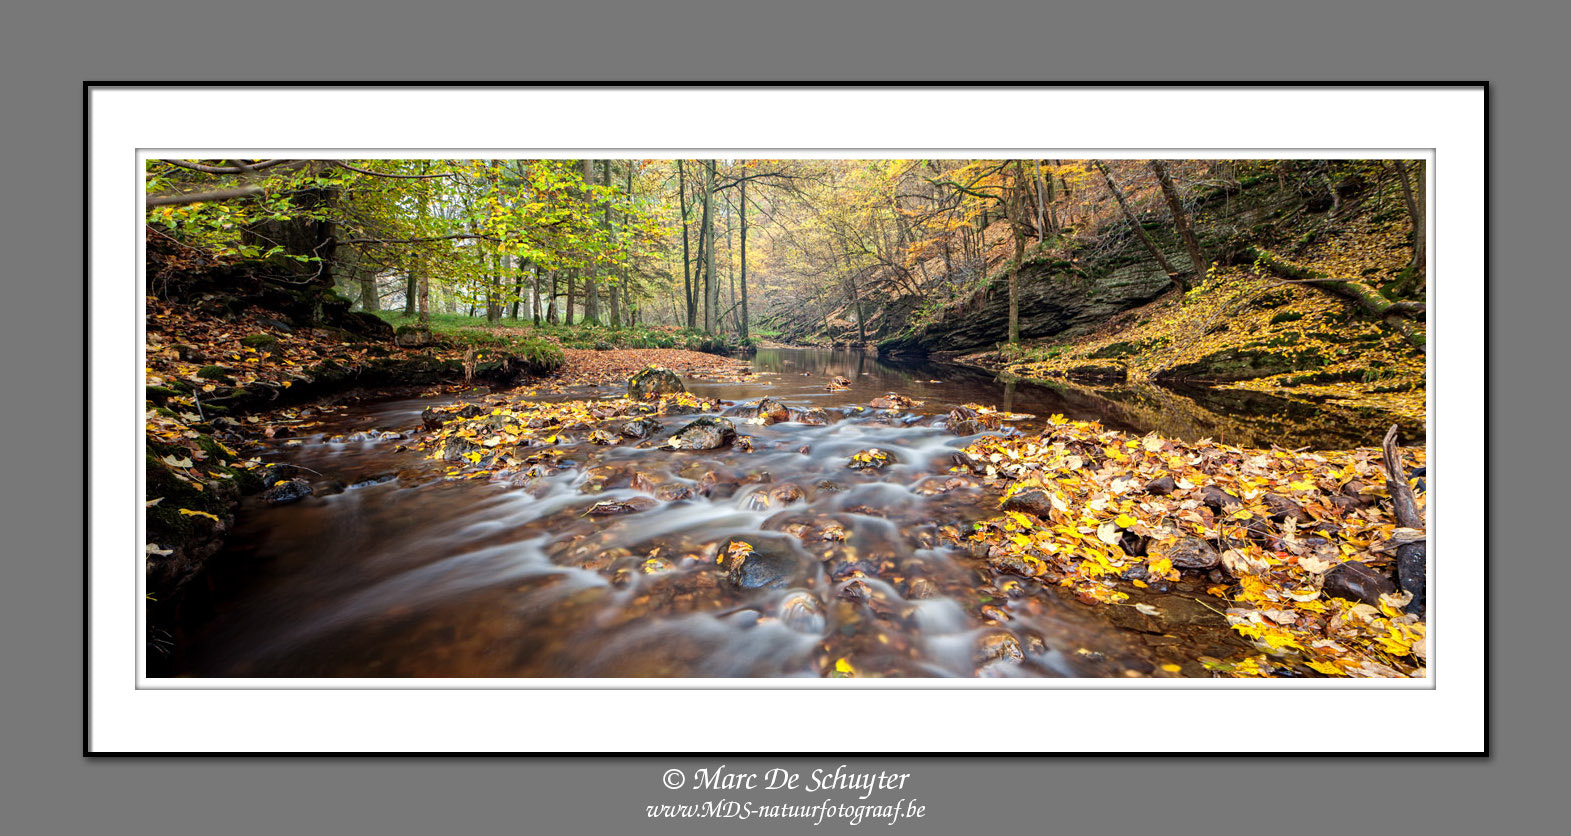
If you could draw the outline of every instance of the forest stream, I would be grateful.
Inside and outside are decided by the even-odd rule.
[[[1030,416],[1006,423],[1005,433],[1035,433],[1056,413],[1122,430],[1198,441],[1197,434],[1233,433],[1226,443],[1342,449],[1375,443],[1389,418],[1325,412],[1247,392],[1164,391],[1158,396],[1002,381],[989,372],[945,363],[895,365],[860,351],[762,348],[751,361],[756,375],[740,382],[684,381],[694,396],[718,399],[754,449],[677,450],[659,443],[694,416],[664,415],[650,445],[571,443],[551,473],[523,480],[453,478],[445,462],[365,431],[419,434],[423,409],[453,402],[453,395],[363,401],[325,417],[309,436],[263,442],[262,460],[301,468],[314,482],[342,485],[276,508],[248,497],[201,604],[190,609],[160,674],[211,677],[814,677],[842,672],[888,676],[1205,676],[1197,658],[1235,656],[1249,649],[1219,614],[1228,605],[1194,581],[1133,592],[1161,606],[1157,625],[1131,607],[1097,608],[1032,578],[993,578],[977,572],[975,561],[940,541],[943,527],[965,530],[997,511],[998,496],[954,468],[953,455],[975,439],[947,431],[943,418],[952,407],[971,402]],[[728,578],[715,556],[737,534],[788,566],[781,582],[751,587]],[[747,423],[757,400],[768,395],[796,410],[817,407],[836,417],[826,425]],[[887,468],[847,468],[848,458],[871,447],[892,455]],[[869,402],[892,391],[923,403],[896,413],[869,408]],[[537,400],[622,396],[621,387],[580,387]],[[631,501],[633,512],[601,515],[597,508]],[[830,392],[823,383],[838,375],[850,379],[850,388]]]

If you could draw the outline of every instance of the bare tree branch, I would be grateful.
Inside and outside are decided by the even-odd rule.
[[[145,205],[149,208],[163,206],[185,205],[194,203],[223,201],[259,195],[265,191],[261,185],[250,185],[236,188],[184,194],[171,194],[148,196]]]
[[[403,179],[432,179],[449,178],[454,176],[450,173],[430,174],[397,174],[378,172],[353,166],[339,160],[330,160],[330,164],[355,172],[377,177]]]
[[[258,163],[247,165],[238,160],[229,160],[234,166],[213,166],[195,163],[190,163],[174,160],[164,159],[156,161],[169,165],[205,173],[218,174],[232,174],[253,173],[289,163],[296,162],[305,162],[287,159],[275,159],[262,161]]]

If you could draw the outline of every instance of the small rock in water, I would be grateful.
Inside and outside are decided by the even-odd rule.
[[[687,390],[674,371],[657,366],[648,366],[631,377],[628,382],[627,395],[632,400],[649,400],[662,395],[683,393]]]
[[[883,409],[898,410],[921,405],[923,402],[890,391],[883,396],[870,401],[869,406],[875,409]]]
[[[976,411],[967,407],[962,406],[954,409],[948,415],[945,422],[945,426],[947,430],[957,436],[966,436],[980,433],[984,429]]]
[[[856,470],[875,470],[882,469],[895,462],[894,457],[886,451],[876,448],[872,448],[856,453],[848,460],[847,467]]]
[[[844,390],[849,388],[851,384],[850,380],[843,376],[835,376],[824,388],[833,391]]]
[[[797,555],[789,543],[781,539],[754,537],[747,539],[733,537],[721,544],[717,556],[718,562],[727,569],[727,578],[732,585],[743,589],[776,588],[788,587],[805,574],[805,558]]]
[[[670,440],[669,445],[675,449],[700,450],[710,450],[728,446],[733,443],[737,436],[734,425],[730,420],[713,416],[703,416],[690,423],[678,431]]]
[[[974,660],[980,666],[988,666],[996,664],[1018,664],[1024,660],[1024,653],[1018,641],[1013,635],[1006,633],[992,633],[982,637],[975,651]]]
[[[1336,566],[1326,573],[1321,592],[1326,595],[1378,605],[1381,594],[1393,594],[1397,592],[1397,586],[1390,580],[1361,562],[1349,561]]]
[[[602,445],[614,445],[618,443],[618,436],[605,429],[596,429],[589,434],[588,441],[593,444]]]
[[[592,516],[610,516],[635,513],[647,510],[658,505],[656,501],[647,497],[637,496],[624,501],[610,500],[599,502],[592,506],[586,514]]]
[[[1210,544],[1203,540],[1193,537],[1186,537],[1181,539],[1167,549],[1162,556],[1168,559],[1174,567],[1182,569],[1192,569],[1207,570],[1220,565],[1220,556]]]
[[[311,495],[313,491],[311,486],[304,478],[296,478],[274,485],[262,492],[261,498],[270,504],[275,505],[290,504]]]
[[[829,424],[829,416],[827,412],[820,408],[810,408],[799,410],[795,415],[795,420],[801,423],[812,426],[823,426]]]
[[[344,492],[346,488],[343,482],[335,480],[327,480],[317,482],[311,485],[311,494],[318,496],[328,496],[340,494]]]
[[[790,411],[782,402],[775,398],[769,397],[761,400],[756,409],[756,417],[759,423],[766,425],[790,421]]]
[[[623,424],[619,432],[624,436],[636,439],[645,439],[657,433],[661,427],[660,422],[648,417],[642,417]]]
[[[791,483],[782,483],[769,490],[769,496],[776,504],[785,505],[800,501],[804,498],[804,494],[800,487]]]
[[[933,598],[939,595],[938,586],[931,580],[924,577],[918,577],[910,580],[907,586],[905,597],[910,600],[920,600]]]
[[[787,595],[782,601],[779,607],[779,617],[781,622],[790,629],[804,634],[817,635],[822,633],[826,623],[823,607],[817,598],[808,592],[794,592]]]
[[[691,499],[694,494],[693,489],[689,485],[678,483],[666,483],[656,487],[654,491],[659,499],[669,502]]]
[[[862,578],[854,578],[843,585],[839,592],[840,598],[857,603],[865,603],[872,599],[872,589]]]

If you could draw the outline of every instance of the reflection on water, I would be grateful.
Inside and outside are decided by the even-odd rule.
[[[772,394],[794,408],[819,407],[844,416],[826,426],[746,424],[742,408],[731,410],[757,451],[673,451],[657,443],[690,419],[665,417],[654,446],[576,447],[571,468],[519,481],[443,480],[444,466],[387,442],[327,443],[324,438],[370,427],[413,430],[429,400],[407,399],[373,404],[335,422],[301,448],[273,448],[266,458],[296,463],[348,488],[275,509],[248,500],[228,548],[214,559],[216,594],[188,612],[168,673],[198,676],[626,676],[821,676],[843,660],[861,674],[913,676],[1118,676],[1150,673],[1160,664],[1233,652],[1237,640],[1209,611],[1161,636],[1123,629],[1101,612],[1019,579],[999,583],[945,543],[944,526],[960,531],[994,511],[997,499],[970,478],[948,473],[951,454],[969,442],[943,430],[942,415],[955,404],[978,401],[1018,412],[1101,420],[1110,427],[1252,444],[1274,431],[1292,447],[1305,438],[1353,439],[1344,419],[1311,430],[1312,418],[1289,410],[1257,415],[1258,401],[1238,401],[1234,415],[1211,412],[1189,393],[1127,389],[1107,392],[998,381],[984,372],[947,365],[893,366],[856,351],[761,350],[754,360],[760,379],[742,383],[689,382],[695,393],[741,403]],[[715,562],[716,549],[736,535],[793,566],[776,588],[742,589]],[[890,390],[927,402],[913,413],[891,416],[853,409]],[[591,516],[595,503],[638,497],[684,497],[624,516]],[[881,471],[850,471],[846,458],[871,446],[890,452],[895,462]],[[823,384],[837,374],[852,380],[849,391],[828,392]]]

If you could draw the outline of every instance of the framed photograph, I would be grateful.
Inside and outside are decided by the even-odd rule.
[[[86,86],[90,425],[86,753],[627,753],[824,750],[960,754],[998,746],[1025,753],[1484,753],[1487,653],[1484,439],[1487,86],[1457,85],[377,86]],[[784,732],[787,715],[864,717],[856,744]],[[1261,717],[1281,718],[1271,735],[1226,732]]]

